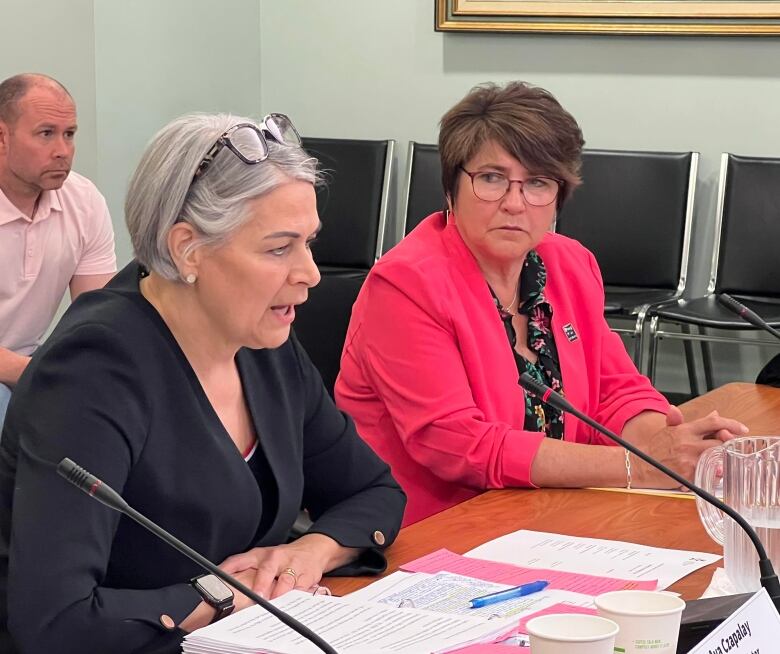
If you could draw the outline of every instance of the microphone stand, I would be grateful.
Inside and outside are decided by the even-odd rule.
[[[335,650],[317,634],[262,597],[230,575],[226,573],[210,561],[134,509],[112,488],[68,458],[64,458],[57,466],[57,473],[78,488],[110,508],[129,517],[212,574],[244,594],[283,623],[310,641],[326,654],[338,654]]]
[[[739,316],[748,323],[758,328],[763,329],[780,340],[780,331],[774,328],[756,313],[726,293],[720,293],[716,298],[719,303],[726,308]]]
[[[573,415],[653,467],[661,471],[692,492],[728,515],[744,530],[758,553],[761,586],[766,589],[776,609],[780,613],[780,583],[764,547],[752,526],[735,510],[713,495],[694,484],[594,420],[577,409],[558,393],[537,381],[527,373],[523,373],[518,381],[524,389],[545,403],[561,411]],[[681,625],[680,640],[687,646],[693,646],[727,617],[737,607],[729,603],[730,612],[723,614],[722,607],[719,616],[713,617],[708,610],[722,598],[694,600],[702,603],[702,616]],[[751,594],[733,596],[739,599],[739,607]],[[684,646],[682,642],[677,647]]]
[[[741,303],[726,293],[722,293],[717,296],[717,301],[726,308],[739,316],[748,323],[763,330],[780,339],[780,331],[774,328],[757,314]],[[762,384],[776,387],[780,387],[780,354],[773,357],[762,369],[759,373],[756,379],[756,384]]]

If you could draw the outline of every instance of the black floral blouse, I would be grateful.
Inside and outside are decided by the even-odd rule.
[[[543,295],[547,276],[543,261],[535,250],[531,250],[527,255],[520,275],[518,313],[528,316],[527,345],[538,357],[537,363],[531,363],[515,351],[516,336],[512,321],[512,315],[503,310],[494,292],[490,289],[502,320],[514,355],[519,375],[527,371],[536,380],[549,386],[557,392],[563,394],[563,389],[558,354],[551,327],[552,308]],[[529,431],[540,431],[550,438],[563,439],[564,418],[560,411],[545,404],[526,392],[526,400],[524,430]]]

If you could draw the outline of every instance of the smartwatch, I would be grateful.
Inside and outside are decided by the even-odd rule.
[[[215,616],[211,622],[215,622],[232,613],[234,609],[234,594],[230,588],[221,580],[216,576],[212,574],[205,574],[191,579],[191,584],[200,595],[204,601],[216,610]]]

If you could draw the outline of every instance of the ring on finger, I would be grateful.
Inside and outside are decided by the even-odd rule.
[[[295,581],[297,581],[297,575],[296,571],[292,568],[291,567],[287,567],[279,574],[284,574],[292,576]]]

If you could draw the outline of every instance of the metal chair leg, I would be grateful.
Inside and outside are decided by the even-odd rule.
[[[634,329],[634,350],[633,359],[636,366],[639,371],[642,372],[642,361],[644,334],[644,327],[649,305],[644,305],[638,311]]]
[[[684,340],[683,343],[687,368],[689,379],[689,383],[691,394],[695,397],[701,395],[696,368],[692,342],[688,340]],[[681,326],[681,331],[686,334],[691,334],[691,330],[690,325],[683,323]]]
[[[655,386],[655,376],[658,341],[657,331],[659,318],[657,316],[653,316],[650,321],[648,362],[647,371],[647,375],[651,383]]]
[[[706,390],[709,391],[715,387],[714,384],[712,362],[711,344],[708,342],[703,340],[701,343],[701,348],[705,380]],[[699,328],[699,333],[703,334],[705,329]]]

